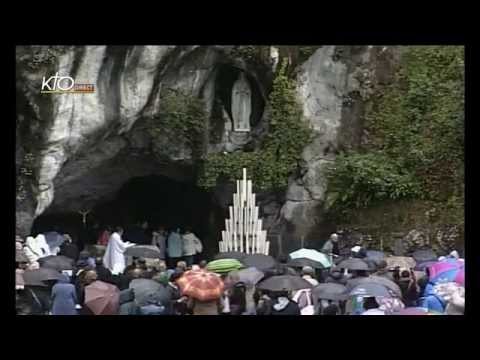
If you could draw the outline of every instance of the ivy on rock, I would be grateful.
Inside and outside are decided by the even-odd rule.
[[[201,175],[199,179],[199,185],[206,188],[213,188],[219,180],[226,181],[234,181],[241,177],[242,168],[246,167],[256,186],[263,190],[279,190],[287,188],[289,176],[295,171],[303,149],[311,140],[311,131],[304,119],[302,110],[296,99],[295,86],[294,80],[288,78],[286,68],[287,64],[284,60],[273,82],[273,88],[269,98],[269,104],[271,108],[271,114],[269,124],[269,130],[259,149],[249,152],[240,151],[223,154],[213,154],[206,157]]]

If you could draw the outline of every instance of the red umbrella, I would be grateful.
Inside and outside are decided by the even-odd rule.
[[[119,298],[120,292],[118,288],[114,285],[100,281],[94,281],[93,283],[85,287],[85,306],[89,308],[95,315],[117,315],[119,307]]]
[[[211,301],[220,298],[224,290],[224,284],[220,276],[214,273],[206,271],[187,271],[176,281],[181,290],[182,294],[196,299],[200,301]]]

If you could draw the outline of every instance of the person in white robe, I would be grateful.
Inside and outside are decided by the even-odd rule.
[[[126,242],[122,241],[123,229],[119,227],[111,235],[103,258],[103,262],[104,266],[110,270],[113,275],[117,275],[123,273],[126,267],[126,263],[124,253],[128,247],[134,246],[134,243]]]
[[[26,241],[26,245],[24,248],[24,252],[28,259],[30,263],[36,262],[39,259],[51,255],[49,247],[43,234],[39,234],[36,238],[30,237],[32,236],[27,237]]]

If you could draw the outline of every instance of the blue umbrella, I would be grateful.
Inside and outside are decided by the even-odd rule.
[[[64,236],[55,231],[51,231],[44,234],[47,243],[50,249],[50,251],[53,251],[56,247],[60,247],[65,241],[65,240]]]

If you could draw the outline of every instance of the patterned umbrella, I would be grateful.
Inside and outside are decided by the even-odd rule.
[[[389,268],[393,268],[397,266],[401,268],[405,268],[407,269],[414,268],[416,264],[416,262],[412,257],[396,256],[390,256],[385,258],[385,259]]]
[[[369,270],[369,268],[368,264],[364,261],[360,259],[356,258],[352,258],[341,261],[337,266],[339,268],[353,270]]]
[[[309,249],[303,248],[289,254],[290,258],[293,259],[302,258],[306,258],[312,260],[313,260],[322,264],[324,268],[328,268],[332,266],[329,256],[323,253],[313,249]]]
[[[300,276],[286,275],[276,275],[278,276],[273,276],[261,281],[257,284],[257,288],[262,290],[275,291],[285,291],[294,290],[307,289],[312,288],[312,284],[307,281]]]
[[[84,304],[96,315],[117,315],[119,307],[119,302],[120,290],[114,285],[100,281],[94,281],[93,283],[85,287],[85,299]]]
[[[187,271],[176,281],[183,295],[191,297],[203,302],[208,301],[215,300],[221,297],[224,289],[224,284],[220,276],[214,273],[205,271]]]
[[[61,273],[55,269],[45,268],[41,268],[36,270],[26,270],[23,274],[25,285],[34,286],[46,286],[45,281],[53,280],[57,280],[61,278]]]
[[[161,258],[161,254],[160,250],[157,246],[147,245],[136,245],[130,247],[125,251],[125,255],[128,256],[136,257],[151,258]]]
[[[243,264],[248,267],[254,267],[262,271],[270,269],[276,266],[276,262],[274,258],[270,256],[262,254],[250,254],[245,257],[242,261]]]
[[[414,260],[418,263],[437,260],[437,254],[431,249],[421,249],[423,250],[418,250],[413,252],[412,256]]]
[[[465,274],[464,265],[460,265],[451,264],[449,266],[443,262],[436,264],[429,268],[430,272],[430,282],[434,284],[440,283],[451,282],[455,282],[461,285],[465,286]]]
[[[429,273],[430,275],[430,279],[434,278],[440,274],[454,269],[460,269],[464,267],[464,262],[453,259],[445,259],[447,260],[438,261],[428,266]]]
[[[240,252],[233,251],[231,252],[225,252],[217,254],[214,258],[215,260],[222,259],[235,259],[241,261],[247,254]]]
[[[44,268],[49,268],[54,269],[59,271],[68,270],[72,270],[74,267],[74,260],[65,256],[60,255],[58,256],[49,256],[39,259],[40,266]]]

